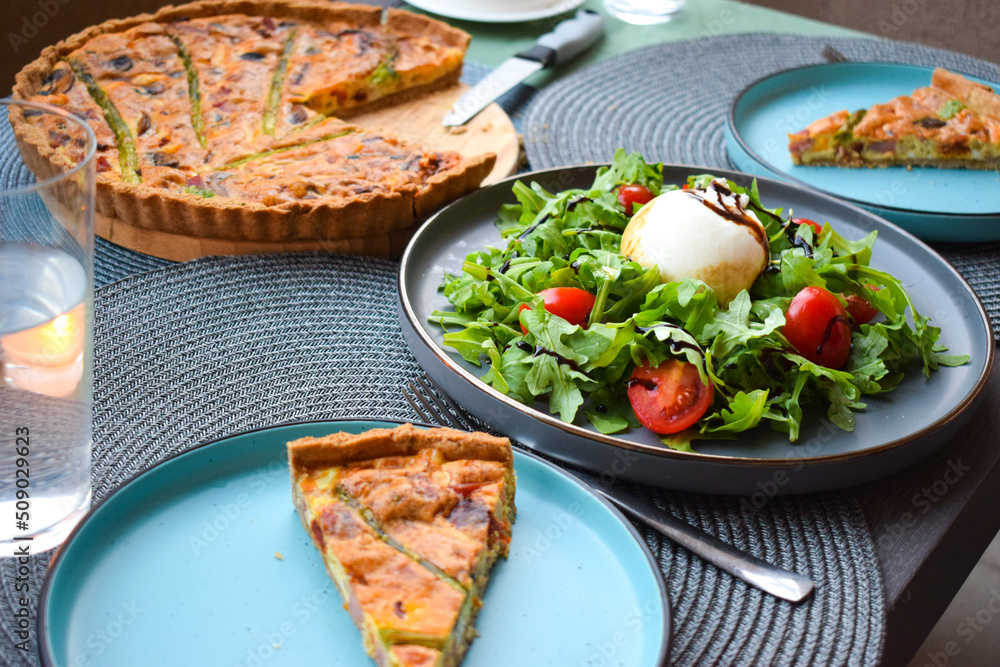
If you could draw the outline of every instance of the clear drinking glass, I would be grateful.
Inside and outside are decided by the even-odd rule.
[[[604,6],[609,15],[632,24],[647,25],[665,22],[671,20],[675,14],[683,9],[686,0],[604,0]]]
[[[91,494],[90,474],[92,434],[93,230],[96,137],[86,123],[56,107],[0,99],[0,556],[23,556],[58,547],[89,507]]]

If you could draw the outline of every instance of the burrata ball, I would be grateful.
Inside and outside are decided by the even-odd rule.
[[[630,221],[622,236],[621,253],[647,268],[658,266],[662,282],[672,282],[688,278],[701,280],[714,290],[720,306],[725,307],[744,289],[748,289],[767,266],[770,258],[767,236],[763,225],[753,212],[747,209],[748,195],[731,192],[725,179],[716,179],[706,188],[667,191],[643,206]]]

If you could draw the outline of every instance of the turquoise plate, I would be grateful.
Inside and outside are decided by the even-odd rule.
[[[372,421],[336,421],[285,425],[227,437],[179,454],[132,478],[91,510],[53,559],[41,595],[38,616],[40,654],[44,665],[72,666],[285,665],[362,666],[372,664],[361,647],[361,641],[291,503],[285,442],[298,437],[397,425]],[[479,633],[464,662],[475,666],[616,664],[656,667],[668,653],[670,616],[664,585],[653,560],[630,523],[570,475],[529,454],[516,451],[517,517],[508,560],[497,563],[477,624]]]
[[[890,100],[930,84],[932,68],[888,63],[856,63],[851,62],[808,66],[779,72],[756,81],[741,92],[732,103],[725,130],[727,152],[739,170],[760,176],[775,177],[830,194],[864,207],[926,240],[971,242],[1000,239],[1000,172],[957,169],[913,168],[844,169],[832,167],[806,167],[793,165],[787,146],[787,134],[797,132],[815,120],[842,109],[855,110]],[[1000,89],[1000,84],[969,76],[973,80]]]

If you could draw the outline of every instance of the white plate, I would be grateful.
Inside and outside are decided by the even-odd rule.
[[[571,11],[582,5],[584,0],[482,0],[471,2],[464,0],[411,0],[407,3],[420,9],[450,18],[491,23],[517,22],[535,20],[554,16]]]

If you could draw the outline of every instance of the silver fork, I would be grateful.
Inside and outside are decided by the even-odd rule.
[[[592,474],[572,470],[567,472],[577,477],[619,508],[706,561],[753,586],[776,597],[794,602],[800,602],[811,594],[815,584],[809,578],[771,565],[724,542],[678,519],[657,507],[651,502],[605,481]],[[416,383],[409,383],[403,393],[405,398],[421,418],[430,423],[466,430],[475,430],[477,422],[430,379],[418,378]]]

